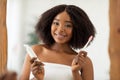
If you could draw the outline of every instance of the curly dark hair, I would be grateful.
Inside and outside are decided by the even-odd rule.
[[[58,5],[48,10],[42,14],[35,28],[36,32],[37,33],[39,38],[42,39],[45,44],[50,45],[54,44],[55,42],[53,38],[52,39],[51,30],[51,25],[55,17],[60,13],[64,11],[66,11],[69,15],[72,21],[74,27],[73,28],[71,41],[70,39],[69,44],[72,48],[77,49],[81,48],[85,45],[88,40],[88,38],[92,35],[94,37],[95,37],[95,33],[96,33],[95,29],[92,23],[86,13],[80,8],[74,5],[69,5],[61,4],[63,5]]]

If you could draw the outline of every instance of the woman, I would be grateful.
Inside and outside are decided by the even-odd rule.
[[[37,61],[36,58],[30,58],[29,54],[26,55],[24,64],[20,79],[23,80],[29,80],[29,76],[30,77],[33,75],[32,79],[35,80],[92,80],[94,79],[93,68],[92,62],[89,57],[84,55],[85,56],[81,55],[84,54],[88,53],[84,51],[79,52],[79,54],[75,51],[73,50],[75,49],[79,49],[83,48],[86,43],[87,43],[88,39],[92,34],[93,38],[95,35],[95,29],[93,25],[85,12],[80,8],[74,5],[66,5],[62,4],[64,5],[58,5],[48,10],[41,15],[40,19],[35,28],[39,38],[42,39],[43,43],[44,44],[41,44],[33,45],[32,48],[36,54],[38,59],[41,61]]]

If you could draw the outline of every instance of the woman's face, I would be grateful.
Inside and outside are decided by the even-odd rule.
[[[66,11],[59,13],[54,19],[51,26],[51,32],[52,36],[56,43],[60,43],[63,44],[69,42],[72,36],[72,31],[73,27],[72,22],[69,16]]]

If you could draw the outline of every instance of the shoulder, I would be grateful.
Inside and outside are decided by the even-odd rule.
[[[40,52],[43,48],[43,45],[39,44],[35,44],[37,45],[33,45],[31,46],[34,51],[36,51],[40,50]]]
[[[33,45],[31,46],[33,50],[36,54],[37,56],[40,52],[41,53],[45,50],[47,45],[43,44],[35,44],[37,45]]]
[[[84,58],[86,59],[84,65],[84,67],[83,65],[81,72],[82,70],[81,74],[82,74],[84,79],[87,80],[94,80],[94,71],[92,62],[90,58],[88,57]]]
[[[85,59],[83,69],[85,69],[90,68],[88,69],[92,68],[91,69],[93,68],[93,64],[91,59],[87,56],[86,58],[85,56]]]
[[[87,55],[86,60],[87,65],[88,64],[92,64],[92,61]]]
[[[89,65],[87,66],[93,65],[92,60],[91,61],[90,57],[87,56],[85,59],[85,65]]]

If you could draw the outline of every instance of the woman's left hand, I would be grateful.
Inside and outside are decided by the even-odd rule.
[[[83,51],[80,51],[77,56],[76,55],[72,62],[72,66],[71,64],[72,68],[72,70],[73,72],[81,70],[81,69],[85,63],[86,61],[87,52]]]

